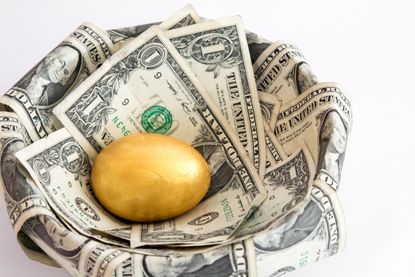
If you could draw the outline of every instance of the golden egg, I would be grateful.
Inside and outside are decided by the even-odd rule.
[[[133,221],[142,222],[156,221],[175,217],[191,209],[199,203],[208,190],[211,176],[207,162],[194,148],[172,137],[156,134],[137,134],[124,137],[113,142],[106,148],[99,153],[94,162],[92,170],[92,187],[100,203],[112,213],[122,218]]]

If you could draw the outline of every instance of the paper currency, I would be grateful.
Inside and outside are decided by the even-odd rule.
[[[252,162],[262,178],[264,173],[265,149],[263,142],[264,136],[261,116],[258,97],[256,92],[252,69],[249,59],[249,53],[242,22],[239,16],[202,23],[166,32],[174,46],[185,59],[193,73],[197,76],[214,102],[237,135],[239,140],[247,151]]]
[[[43,139],[36,142],[16,153],[16,156],[28,171],[55,213],[73,228],[84,235],[97,238],[99,235],[96,231],[125,240],[129,241],[131,233],[131,225],[120,221],[113,216],[101,206],[94,196],[90,182],[90,175],[91,165],[86,154],[79,145],[64,128]],[[119,242],[108,239],[104,241],[118,245]]]
[[[141,231],[134,235],[135,247],[142,244],[191,243],[198,244],[222,240],[231,234],[250,212],[264,200],[264,191],[262,183],[243,148],[229,126],[209,98],[205,90],[190,71],[170,42],[157,28],[153,27],[117,53],[95,73],[55,108],[54,112],[61,121],[92,159],[99,151],[116,138],[139,132],[156,132],[174,136],[192,145],[207,159],[212,175],[211,185],[205,197],[206,201],[200,204],[205,209],[196,208],[192,213],[176,218],[173,225],[168,221],[159,224],[141,225]],[[234,194],[230,199],[231,190]]]
[[[317,168],[317,178],[322,180],[336,189],[338,188],[348,137],[352,122],[351,104],[349,96],[335,83],[320,83],[312,87],[290,102],[282,106],[277,118],[277,124],[271,128],[288,155],[296,151],[301,143],[305,141],[311,152]]]
[[[15,232],[18,232],[25,221],[29,218],[38,214],[52,214],[45,199],[40,191],[36,187],[30,178],[23,173],[15,157],[15,153],[26,146],[29,142],[27,134],[19,119],[15,113],[7,112],[0,112],[0,169],[1,167],[0,181],[7,208],[9,219]]]
[[[76,87],[80,83],[84,80],[102,64],[114,51],[112,42],[107,38],[106,34],[97,27],[89,23],[83,23],[68,37],[58,46],[53,50],[38,64],[0,98],[0,103],[7,105],[11,108],[18,114],[31,138],[34,142],[63,127],[52,113],[52,109]]]
[[[300,151],[292,155],[282,163],[267,169],[264,178],[264,185],[267,192],[267,198],[255,212],[234,234],[236,238],[254,234],[267,230],[279,220],[299,207],[309,196],[315,172],[313,160],[306,146],[304,146]]]
[[[254,250],[252,240],[246,240],[227,245],[207,251],[202,251],[198,253],[190,253],[180,252],[167,256],[134,254],[134,255],[116,268],[114,276],[118,277],[125,276],[146,276],[150,277],[155,276],[257,276],[256,271]]]
[[[46,265],[56,267],[60,267],[53,259],[53,258],[44,252],[31,238],[24,231],[22,227],[18,232],[17,235],[17,241],[19,245],[27,257],[32,260]]]
[[[22,225],[30,218],[37,215],[54,215],[47,203],[42,194],[35,185],[32,179],[23,172],[14,154],[19,150],[31,142],[24,127],[15,113],[0,111],[0,167],[1,171],[0,176],[0,191],[5,200],[9,219],[17,237],[17,241],[26,255],[30,258],[46,264],[56,266],[56,263],[35,243],[22,230]]]
[[[167,255],[148,255],[134,254],[115,269],[115,276],[280,276],[342,251],[345,245],[346,234],[343,213],[337,195],[331,187],[317,180],[312,187],[310,199],[302,205],[302,209],[289,215],[284,221],[270,231],[260,233],[251,238],[213,249],[197,252],[188,253],[181,251]]]
[[[266,168],[264,180],[264,185],[267,190],[267,198],[249,219],[240,226],[233,236],[233,239],[239,239],[248,235],[264,231],[270,228],[281,220],[285,216],[295,210],[309,195],[311,186],[315,173],[315,166],[307,147],[304,145],[302,150],[288,158],[282,147],[275,137],[265,119],[264,125],[266,148]]]
[[[258,58],[253,65],[256,82],[258,91],[276,95],[282,102],[284,104],[290,101],[299,95],[313,85],[317,83],[317,77],[315,76],[301,51],[295,46],[289,43],[279,41],[270,45]]]
[[[266,171],[264,179],[264,185],[267,190],[267,198],[249,219],[240,226],[233,236],[233,239],[239,239],[251,234],[262,232],[270,228],[279,222],[287,215],[296,210],[308,197],[315,174],[315,167],[310,152],[305,144],[300,151],[288,157],[287,156],[266,122],[264,122],[267,154],[266,158]]]
[[[343,213],[337,195],[331,187],[321,181],[316,181],[311,191],[311,198],[302,211],[292,214],[287,218],[285,223],[270,231],[255,236],[253,240],[255,251],[257,271],[258,276],[279,276],[330,256],[342,251],[345,245],[346,234]]]
[[[278,276],[337,253],[344,248],[345,232],[343,215],[336,193],[352,120],[349,97],[334,83],[318,83],[301,52],[293,44],[282,42],[271,43],[250,32],[244,32],[239,18],[231,18],[203,23],[190,4],[162,23],[153,23],[103,32],[91,24],[84,24],[80,27],[0,99],[0,117],[0,176],[11,222],[25,253],[34,259],[47,264],[57,264],[74,276]],[[123,136],[140,132],[156,132],[174,136],[194,146],[207,160],[212,172],[212,184],[207,195],[199,205],[187,213],[174,219],[148,224],[132,224],[113,218],[97,203],[89,182],[90,159],[114,140]],[[232,99],[241,102],[240,125],[237,114],[232,113]],[[20,150],[18,155],[25,168],[16,161],[15,153]],[[38,142],[26,148],[31,139]],[[160,25],[159,29],[148,29],[153,25]],[[167,32],[168,38],[160,30],[173,30]],[[236,84],[234,91],[232,85],[231,78]],[[249,58],[254,64],[255,76]]]
[[[26,221],[22,229],[25,233],[63,268],[72,276],[111,276],[117,266],[130,257],[129,253],[123,251],[87,238],[74,232],[70,231],[52,216],[40,215]]]
[[[166,251],[167,255],[128,254],[122,250],[112,249],[68,231],[58,222],[52,218],[45,216],[36,217],[28,221],[24,226],[24,230],[73,276],[103,276],[103,272],[107,276],[228,276],[232,275],[245,276],[279,276],[335,254],[343,250],[346,237],[342,210],[335,192],[327,184],[317,181],[313,186],[310,200],[303,205],[303,209],[290,215],[282,224],[270,231],[261,233],[249,239],[205,251],[188,252],[184,251]]]

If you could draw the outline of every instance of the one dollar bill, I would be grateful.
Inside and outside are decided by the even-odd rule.
[[[15,232],[19,231],[24,222],[31,217],[42,214],[51,215],[52,213],[42,193],[35,185],[32,179],[24,172],[15,156],[15,153],[27,146],[30,142],[25,129],[17,115],[11,112],[6,112],[0,111],[0,167],[1,171],[0,178],[0,189],[7,205],[7,209],[10,222]]]
[[[305,202],[302,209],[288,216],[282,224],[270,231],[258,234],[253,238],[256,260],[257,272],[258,276],[280,276],[343,251],[345,245],[346,237],[345,222],[341,205],[335,191],[329,186],[322,182],[316,181],[311,190],[311,196],[309,200]]]
[[[265,167],[265,157],[264,134],[259,103],[248,47],[242,22],[240,16],[209,21],[170,31],[166,33],[175,47],[186,61],[194,74],[198,77],[202,84],[206,88],[209,95],[233,129],[247,151],[252,162],[262,178]]]
[[[316,165],[317,177],[328,184],[337,189],[340,180],[342,167],[346,149],[348,137],[350,132],[352,121],[351,102],[349,97],[341,87],[335,83],[320,83],[305,91],[299,96],[290,102],[282,106],[277,118],[275,126],[271,126],[274,133],[288,155],[296,151],[301,144],[305,142],[310,150]]]
[[[85,235],[92,237],[99,238],[99,233],[117,237],[120,240],[130,240],[131,228],[130,224],[120,221],[113,216],[99,204],[94,195],[90,181],[90,176],[91,164],[86,154],[70,134],[64,128],[53,133],[47,137],[32,144],[17,153],[16,156],[27,170],[35,181],[38,187],[49,204],[58,216],[72,228]],[[117,241],[101,239],[108,243],[117,244]]]
[[[244,222],[234,235],[236,237],[242,237],[255,234],[267,230],[281,220],[287,215],[296,210],[309,196],[315,173],[314,163],[308,149],[305,145],[301,150],[293,154],[283,162],[273,167],[268,168],[264,177],[264,185],[267,190],[267,198],[262,204],[248,220]]]

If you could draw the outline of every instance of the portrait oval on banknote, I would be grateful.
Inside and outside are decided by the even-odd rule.
[[[16,86],[22,88],[30,98],[33,105],[40,109],[49,109],[57,105],[72,89],[81,72],[83,60],[81,52],[76,48],[69,44],[63,43],[50,52],[35,68],[35,69],[21,79]]]

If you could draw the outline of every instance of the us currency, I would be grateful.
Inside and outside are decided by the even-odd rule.
[[[256,82],[258,91],[276,95],[282,102],[283,105],[295,98],[317,82],[317,78],[314,74],[304,56],[298,48],[292,44],[280,41],[278,41],[270,45],[258,58],[253,65]]]
[[[263,233],[255,235],[253,239],[255,251],[257,270],[258,276],[279,276],[343,251],[345,244],[346,235],[344,217],[340,203],[336,193],[330,186],[320,181],[315,181],[311,191],[311,196],[302,210],[293,214],[286,218],[285,222],[273,230]]]
[[[308,147],[304,144],[299,151],[287,157],[282,147],[272,132],[268,124],[264,121],[265,130],[267,155],[266,164],[267,165],[264,180],[264,185],[267,192],[267,198],[248,220],[242,224],[234,234],[232,239],[240,239],[247,236],[265,231],[280,223],[287,216],[291,213],[300,208],[303,203],[308,199],[313,181],[315,176],[315,166]]]
[[[111,276],[118,265],[124,261],[129,259],[131,255],[126,252],[108,245],[90,239],[75,232],[70,231],[53,216],[43,215],[38,215],[27,220],[23,226],[22,229],[31,239],[61,267],[65,269],[66,272],[72,276]]]
[[[317,178],[327,183],[337,190],[340,179],[346,148],[348,136],[350,132],[352,121],[351,103],[349,97],[337,83],[320,83],[312,87],[290,102],[282,106],[277,118],[276,125],[271,127],[276,136],[287,154],[291,154],[297,150],[304,140],[311,152],[316,165],[316,170]]]
[[[24,232],[23,228],[22,228],[18,231],[17,236],[17,241],[19,245],[27,257],[33,261],[34,261],[50,266],[57,267],[61,267],[47,254]]]
[[[262,92],[258,92],[259,101],[260,103],[261,113],[263,117],[263,122],[265,122],[270,126],[275,126],[277,116],[281,106],[281,101],[274,95]]]
[[[192,253],[178,252],[174,254],[166,256],[133,254],[130,258],[126,260],[115,269],[114,277],[129,276],[221,276],[257,276],[256,271],[255,258],[253,244],[252,240],[247,240],[238,242],[207,251],[203,251],[199,253]]]
[[[15,153],[26,146],[30,142],[27,134],[19,118],[15,113],[7,112],[0,112],[0,169],[1,167],[0,181],[3,195],[6,203],[9,219],[13,228],[16,233],[20,230],[24,222],[29,218],[38,214],[53,214],[42,194],[37,188],[30,178],[22,171],[16,158]]]
[[[134,245],[186,243],[197,244],[220,241],[227,238],[251,212],[255,208],[264,200],[265,192],[261,181],[242,146],[207,94],[204,88],[190,71],[180,55],[159,29],[153,27],[118,52],[53,110],[54,112],[68,130],[92,159],[113,140],[133,133],[150,132],[160,133],[173,136],[193,146],[208,162],[212,175],[210,187],[203,201],[198,208],[172,220],[159,223],[138,225],[133,230]]]
[[[267,230],[281,220],[287,215],[298,208],[309,196],[315,172],[314,164],[311,156],[306,146],[305,146],[295,154],[293,154],[282,163],[274,167],[268,168],[265,174],[263,183],[268,194],[266,199],[248,220],[242,224],[235,233],[233,237],[238,238],[255,234]]]
[[[58,46],[51,52],[0,98],[0,103],[8,106],[14,110],[20,117],[31,139],[35,141],[46,136],[62,127],[59,121],[52,113],[52,109],[74,89],[78,84],[84,80],[102,64],[114,51],[112,42],[108,39],[106,34],[95,26],[89,23],[85,23],[80,26]]]
[[[16,234],[18,243],[27,256],[32,259],[50,265],[56,265],[51,258],[48,257],[22,230],[22,226],[26,220],[36,215],[41,214],[52,215],[52,211],[41,193],[35,185],[32,179],[23,172],[16,159],[14,153],[31,142],[24,127],[15,113],[2,111],[0,113],[0,166],[1,170],[0,179],[0,192],[5,200],[9,219]]]
[[[115,236],[120,240],[124,240],[129,241],[131,233],[131,226],[127,223],[121,222],[109,213],[99,204],[94,195],[90,182],[90,174],[91,166],[87,156],[80,146],[67,131],[63,128],[36,142],[16,153],[16,156],[34,179],[37,186],[51,207],[59,217],[73,229],[87,236],[97,238],[109,243],[119,245],[118,241],[99,237],[100,233],[105,234],[109,237]]]
[[[166,32],[172,43],[186,61],[192,71],[199,79],[206,89],[209,96],[214,102],[237,135],[239,140],[246,149],[251,160],[262,178],[265,167],[265,157],[264,134],[258,96],[256,91],[247,43],[242,22],[239,16],[205,22]]]
[[[283,223],[269,232],[257,234],[253,238],[216,248],[198,252],[176,251],[168,251],[166,255],[128,254],[122,250],[114,249],[91,240],[69,231],[52,217],[42,216],[30,219],[24,226],[25,232],[65,269],[72,276],[205,276],[279,276],[342,251],[345,243],[345,231],[343,214],[337,197],[334,191],[326,184],[316,181],[313,187],[310,200],[303,205],[303,209],[290,215]]]
[[[193,7],[189,4],[183,8],[178,11],[166,20],[162,22],[152,23],[134,26],[110,30],[107,31],[109,37],[116,47],[118,49],[122,48],[124,45],[140,35],[149,28],[154,25],[158,25],[162,30],[170,30],[179,28],[199,23],[201,19]]]

